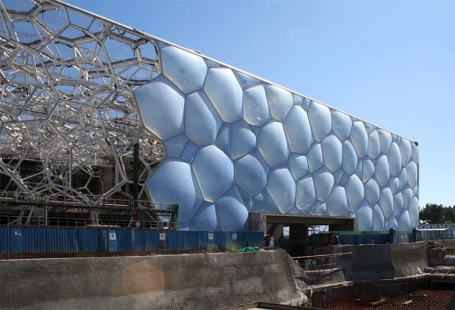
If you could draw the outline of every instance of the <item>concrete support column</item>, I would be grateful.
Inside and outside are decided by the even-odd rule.
[[[250,214],[249,212],[249,231],[254,232],[261,231],[265,233],[267,232],[267,217],[265,213],[255,213],[251,212]]]

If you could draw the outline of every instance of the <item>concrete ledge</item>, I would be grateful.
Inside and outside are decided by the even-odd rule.
[[[338,266],[343,268],[345,275],[345,279],[349,281],[389,279],[407,277],[422,273],[427,264],[426,247],[425,242],[418,242],[414,243],[398,244],[369,245],[349,246],[351,245],[341,246],[339,249],[344,253],[352,252],[352,255],[340,258]]]
[[[173,304],[181,309],[209,309],[224,308],[248,302],[258,301],[285,302],[299,297],[291,273],[286,252],[282,250],[251,253],[199,254],[138,257],[81,258],[18,260],[0,260],[0,309],[163,309]]]

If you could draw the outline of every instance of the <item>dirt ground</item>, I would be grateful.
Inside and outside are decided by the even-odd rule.
[[[419,300],[417,299],[412,299],[408,294],[392,297],[383,297],[384,302],[382,304],[375,306],[362,305],[354,300],[343,300],[327,304],[323,309],[344,310],[358,310],[362,309],[381,310],[409,309],[416,310],[444,310],[448,309],[451,300],[454,293],[455,286],[451,285],[444,285],[446,286],[431,290],[427,289],[418,290],[412,294],[417,295],[425,294],[425,298]]]

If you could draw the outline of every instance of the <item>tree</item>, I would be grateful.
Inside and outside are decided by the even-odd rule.
[[[441,205],[433,204],[428,204],[422,209],[421,209],[419,213],[420,221],[426,222],[429,224],[434,224],[439,223],[444,224],[451,223],[455,223],[455,206],[453,207],[450,206],[446,207]]]
[[[446,222],[444,223],[455,223],[455,206],[449,206],[445,208],[444,207],[445,218]]]

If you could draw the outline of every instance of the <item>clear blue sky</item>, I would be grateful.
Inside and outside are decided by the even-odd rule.
[[[200,51],[204,54],[305,95],[419,143],[420,153],[420,206],[431,203],[455,206],[455,1],[451,0],[388,0],[278,1],[266,0],[208,1],[134,0],[66,0],[71,4],[185,47]]]

